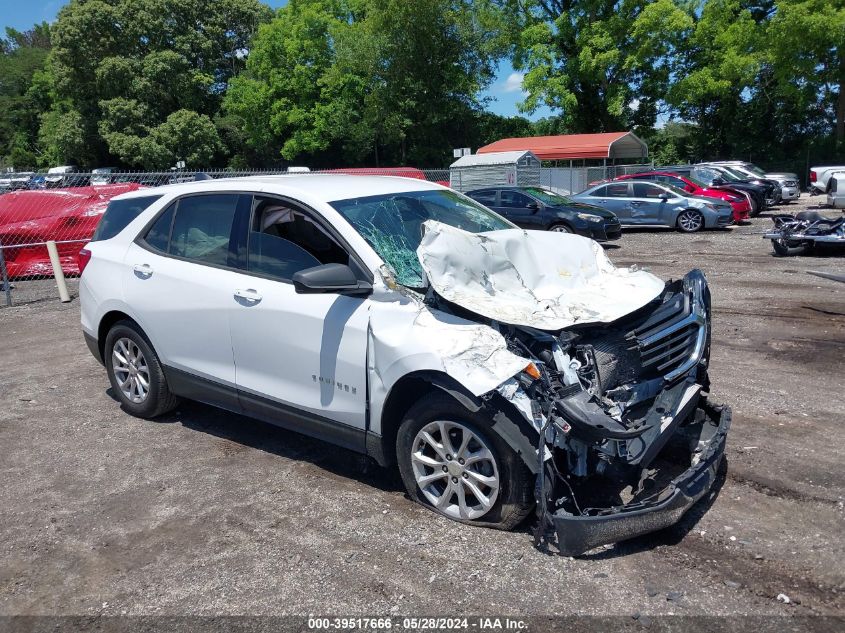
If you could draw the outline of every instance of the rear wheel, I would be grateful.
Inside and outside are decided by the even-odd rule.
[[[451,519],[465,523],[508,530],[521,523],[533,507],[533,477],[519,456],[490,425],[486,416],[479,412],[472,413],[446,394],[434,393],[420,399],[407,413],[398,430],[396,447],[399,470],[409,495],[414,500]]]
[[[158,357],[144,334],[133,321],[123,320],[115,324],[109,331],[106,337],[104,352],[106,369],[113,391],[125,410],[136,416],[144,418],[153,418],[171,410],[178,404],[178,398],[171,393]]]
[[[808,242],[802,242],[792,241],[781,239],[774,239],[772,242],[773,250],[776,256],[784,257],[785,256],[797,256],[805,254],[810,250],[811,246]]]
[[[695,209],[687,209],[679,214],[676,223],[678,230],[685,232],[696,232],[702,230],[705,223],[703,214]]]

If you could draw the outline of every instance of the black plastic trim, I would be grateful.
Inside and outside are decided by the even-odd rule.
[[[266,397],[255,394],[174,368],[165,366],[164,370],[170,389],[174,394],[258,419],[270,424],[324,441],[360,453],[367,454],[367,442],[365,430],[350,426],[325,417],[310,413]]]
[[[701,456],[700,461],[673,480],[653,501],[609,508],[604,514],[575,516],[559,509],[552,517],[558,539],[558,548],[563,555],[576,556],[601,545],[629,539],[674,525],[699,500],[712,488],[725,451],[726,437],[731,424],[731,408],[723,407],[718,410],[704,411],[719,413],[718,425],[705,452]]]
[[[100,364],[104,364],[104,360],[100,352],[98,341],[95,337],[91,335],[86,332],[83,332],[83,336],[86,344],[88,348],[91,353],[97,360]]]

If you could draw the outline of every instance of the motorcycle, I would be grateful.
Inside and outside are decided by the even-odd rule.
[[[804,211],[793,215],[779,214],[772,217],[774,225],[772,230],[764,234],[764,239],[771,239],[775,256],[793,256],[805,254],[817,244],[822,243],[845,244],[845,215],[835,219],[828,218],[815,211]]]

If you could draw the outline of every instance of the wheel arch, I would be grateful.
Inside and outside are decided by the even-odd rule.
[[[406,413],[423,396],[434,391],[444,392],[470,411],[488,410],[491,426],[514,451],[519,455],[531,472],[536,474],[538,470],[536,447],[539,434],[513,404],[496,391],[489,392],[480,397],[475,396],[455,379],[445,373],[429,370],[411,372],[399,379],[390,390],[385,400],[381,415],[381,435],[375,446],[368,441],[368,452],[381,464],[385,466],[396,464],[395,448],[398,429]]]
[[[123,320],[127,320],[133,322],[143,333],[143,330],[136,320],[121,310],[111,310],[103,315],[98,325],[97,332],[97,344],[100,357],[104,362],[105,358],[105,341],[109,331],[116,323]]]

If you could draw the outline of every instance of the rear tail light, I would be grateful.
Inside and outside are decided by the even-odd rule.
[[[78,267],[80,276],[83,273],[85,268],[90,261],[92,253],[86,248],[84,248],[79,251],[78,256]]]
[[[810,181],[812,182],[816,182],[817,180],[817,175],[815,171],[811,170],[810,173]]]

